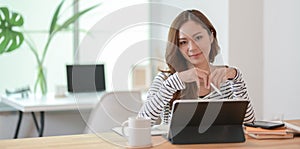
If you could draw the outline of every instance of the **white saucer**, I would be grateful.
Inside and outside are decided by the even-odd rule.
[[[129,142],[126,143],[127,146],[125,147],[132,148],[143,148],[152,147],[152,143],[148,145],[140,146],[131,146],[127,143]]]

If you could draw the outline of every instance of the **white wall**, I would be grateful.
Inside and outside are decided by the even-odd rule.
[[[36,0],[19,1],[15,0],[1,0],[1,7],[6,6],[10,9],[21,14],[24,18],[24,26],[23,30],[31,37],[35,44],[40,55],[45,45],[48,34],[48,29],[50,25],[56,6],[62,1],[58,0],[46,0],[42,1]],[[0,55],[0,66],[1,70],[0,85],[0,92],[4,92],[5,89],[12,89],[28,85],[33,89],[37,74],[37,64],[33,52],[31,52],[28,46],[24,43],[20,48],[13,52]],[[48,90],[53,93],[55,85],[66,85],[66,75],[65,64],[73,62],[73,36],[72,32],[61,32],[55,36],[50,44],[44,65],[47,71],[46,75],[48,82]],[[62,8],[63,14],[60,19],[65,20],[72,12],[72,8],[70,6],[71,1],[66,1]]]
[[[102,17],[107,19],[104,21],[105,25],[94,28],[95,34],[89,34],[86,40],[92,39],[97,45],[83,45],[88,42],[79,45],[83,48],[80,52],[80,63],[99,63],[104,62],[107,67],[107,85],[108,89],[124,90],[128,88],[129,73],[133,65],[139,62],[143,57],[148,57],[149,47],[147,40],[148,36],[148,28],[146,22],[148,22],[148,7],[147,0],[142,1],[140,0],[133,1],[121,0],[108,1],[104,0],[96,1],[80,1],[80,9],[84,9],[96,3],[103,3],[94,12],[82,17],[80,23],[82,41],[87,31],[97,23],[103,23]],[[47,35],[47,31],[54,11],[60,0],[54,2],[53,0],[47,1],[30,0],[22,2],[18,1],[2,0],[1,4],[23,14],[25,21],[25,25],[24,29],[31,31],[33,40],[35,41],[39,49],[43,48]],[[28,84],[33,87],[35,76],[36,62],[31,52],[26,45],[16,51],[8,54],[0,55],[0,66],[1,70],[0,85],[1,94],[7,88],[13,88]],[[66,85],[65,64],[73,64],[72,32],[65,33],[63,32],[55,37],[49,48],[49,52],[46,59],[47,75],[49,92],[54,91],[54,86],[58,84]],[[81,133],[85,127],[85,123],[78,111],[68,111],[46,112],[45,132],[45,136],[74,134]],[[17,114],[16,110],[6,107],[0,103],[0,139],[7,139],[12,138],[15,130],[17,119]],[[37,137],[30,113],[26,113],[23,120],[19,137]],[[67,0],[62,9],[66,8],[72,12],[71,4],[73,0]],[[127,8],[133,8],[125,13],[118,13]],[[68,11],[63,11],[64,15],[59,17],[64,17],[68,16]],[[130,25],[130,20],[138,21]],[[112,76],[117,78],[112,84]],[[142,4],[137,7],[132,7],[138,4]],[[107,15],[115,15],[112,17],[107,17]],[[100,50],[105,46],[105,51]],[[103,51],[106,55],[101,55]],[[124,26],[118,27],[123,23]],[[99,41],[108,41],[103,43]],[[86,114],[84,118],[89,117]],[[112,18],[118,20],[110,20]]]
[[[300,0],[264,0],[264,27],[263,25],[264,33],[264,49],[263,53],[264,57],[264,97],[263,95],[264,103],[264,118],[269,119],[282,115],[286,119],[293,119],[300,118],[300,112],[299,108],[300,102],[300,93],[299,95],[300,87],[300,58],[299,60],[300,50],[299,38],[300,32],[300,8],[299,10]]]
[[[243,72],[245,78],[248,84],[249,93],[254,105],[258,119],[266,119],[268,120],[281,118],[288,119],[293,119],[300,118],[300,112],[298,109],[300,95],[297,94],[300,88],[298,85],[300,82],[300,71],[299,67],[300,61],[298,57],[299,53],[299,41],[297,37],[300,33],[299,25],[300,25],[299,9],[300,1],[296,0],[229,0],[229,63],[240,67]]]
[[[62,0],[28,0],[24,1],[12,0],[1,0],[1,7],[6,6],[10,9],[23,15],[24,19],[24,28],[38,47],[40,53],[45,44],[48,33],[48,29],[50,25],[51,19],[56,7]],[[23,44],[20,48],[13,52],[0,55],[0,93],[2,94],[6,88],[11,89],[29,84],[32,90],[37,72],[37,63],[33,54],[29,49],[27,45]],[[65,64],[72,63],[73,59],[73,32],[61,32],[54,37],[50,45],[45,61],[45,65],[47,72],[48,88],[49,92],[54,92],[54,85],[66,85],[66,75]],[[58,135],[75,134],[83,132],[85,124],[77,110],[73,111],[46,112],[45,127],[45,136],[54,135]],[[17,113],[15,109],[9,108],[7,106],[0,102],[0,139],[9,139],[13,137],[17,121]],[[19,137],[33,137],[37,136],[30,113],[26,113],[23,118],[22,125]],[[72,12],[72,7],[69,7],[73,0],[67,0],[62,8],[63,15],[60,16],[63,20],[70,16]]]
[[[263,27],[263,14],[262,16],[263,9],[262,4],[264,3],[260,0],[229,0],[229,65],[237,66],[242,72],[248,88],[249,96],[253,102],[253,105],[255,109],[257,119],[261,119],[263,114],[263,71],[264,67],[263,62]]]
[[[106,70],[106,78],[107,90],[126,90],[130,89],[131,77],[131,72],[135,65],[139,64],[142,61],[147,61],[149,54],[149,45],[148,41],[149,37],[149,29],[148,25],[149,15],[148,0],[140,0],[126,1],[122,0],[104,1],[103,2],[99,1],[89,1],[93,4],[101,2],[103,4],[92,14],[87,17],[86,21],[80,22],[80,28],[84,28],[89,33],[80,33],[81,41],[79,45],[79,49],[77,51],[79,55],[79,63],[104,63]],[[88,2],[82,2],[83,7]]]

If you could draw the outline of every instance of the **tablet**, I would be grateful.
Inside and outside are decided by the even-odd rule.
[[[284,126],[284,124],[282,121],[281,123],[269,121],[255,121],[252,123],[244,123],[245,126],[254,127],[258,127],[266,129],[272,129]]]
[[[248,100],[232,99],[205,100],[191,99],[193,100],[177,100],[173,102],[172,111],[172,116],[171,118],[169,132],[167,137],[170,142],[174,144],[216,143],[223,143],[244,142],[245,138],[243,128],[243,122],[244,118],[249,102]]]

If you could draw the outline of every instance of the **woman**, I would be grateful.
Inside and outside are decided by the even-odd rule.
[[[147,93],[147,100],[141,109],[138,116],[143,117],[150,117],[154,123],[160,115],[164,124],[168,124],[171,115],[171,107],[174,100],[187,99],[198,99],[196,98],[209,99],[240,98],[249,100],[247,88],[240,71],[236,68],[225,66],[216,66],[212,64],[220,49],[218,45],[217,37],[217,33],[214,27],[205,15],[197,10],[187,10],[178,15],[170,27],[168,38],[168,43],[166,51],[166,61],[169,67],[169,71],[162,71],[155,77],[149,90]],[[250,122],[254,121],[254,110],[250,102],[243,122]],[[214,85],[219,89],[219,93],[210,86]]]

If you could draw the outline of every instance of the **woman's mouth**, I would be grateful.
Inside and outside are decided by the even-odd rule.
[[[202,56],[202,52],[198,53],[194,54],[188,56],[191,58],[198,58],[201,54]]]

